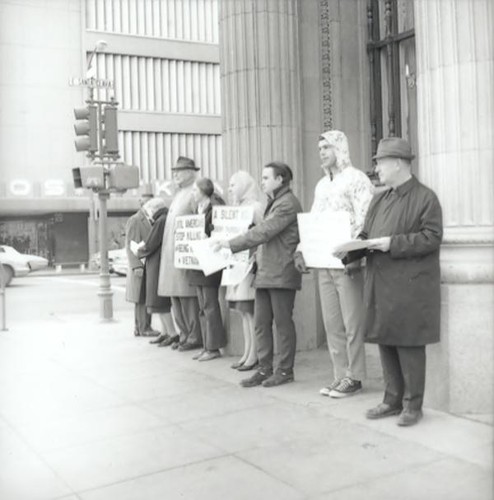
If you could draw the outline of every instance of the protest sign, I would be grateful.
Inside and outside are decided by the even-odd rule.
[[[298,215],[298,220],[300,237],[301,241],[300,248],[303,254],[307,267],[322,268],[344,268],[342,261],[332,255],[334,248],[342,243],[347,242],[351,239],[351,230],[349,214],[342,211],[339,212],[302,213]]]
[[[174,258],[174,264],[176,268],[201,270],[201,268],[197,259],[194,254],[190,243],[196,241],[206,238],[205,229],[205,218],[204,214],[197,215],[177,216],[175,223],[175,235]]]
[[[214,229],[212,236],[217,239],[230,239],[246,232],[253,221],[254,211],[252,206],[215,206],[213,209],[213,223]],[[248,272],[249,264],[249,251],[239,252],[231,256],[228,268],[223,273],[222,282],[222,286],[238,284],[245,277]]]
[[[210,239],[191,241],[189,244],[198,263],[205,276],[208,276],[227,267],[230,264],[232,256],[231,250],[223,248],[217,251],[213,250],[214,242]]]

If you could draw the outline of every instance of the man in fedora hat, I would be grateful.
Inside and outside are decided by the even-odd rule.
[[[175,320],[180,331],[180,338],[174,335],[159,345],[171,345],[181,351],[193,350],[202,346],[202,339],[199,316],[199,306],[195,286],[191,286],[185,269],[179,269],[174,267],[174,252],[175,244],[174,237],[176,217],[195,213],[195,207],[193,199],[192,190],[199,169],[195,164],[194,160],[186,157],[180,156],[172,170],[173,178],[178,187],[178,189],[170,206],[164,230],[159,273],[158,295],[171,297],[172,309]]]
[[[367,249],[349,253],[343,261],[350,261],[363,256],[367,256],[367,268],[364,285],[365,333],[367,343],[378,343],[383,371],[385,387],[383,402],[365,413],[368,419],[376,419],[399,414],[398,425],[405,426],[416,424],[422,416],[422,407],[425,385],[425,348],[427,344],[439,342],[440,328],[440,278],[439,249],[443,234],[441,206],[435,193],[419,182],[411,172],[411,161],[414,157],[407,140],[395,137],[380,140],[375,158],[377,162],[376,170],[380,180],[388,189],[376,194],[371,203],[359,238],[370,240]]]

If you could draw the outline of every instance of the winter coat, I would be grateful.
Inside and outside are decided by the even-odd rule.
[[[175,239],[175,233],[176,217],[184,215],[193,215],[196,210],[195,204],[192,197],[192,189],[195,179],[191,179],[190,183],[186,186],[181,187],[176,194],[170,206],[165,227],[161,252],[159,274],[158,295],[170,297],[196,297],[196,291],[195,287],[190,285],[186,270],[184,269],[175,268],[174,261]]]
[[[254,283],[254,288],[266,288],[301,289],[301,275],[296,269],[294,264],[293,255],[300,240],[298,228],[297,215],[302,209],[299,201],[288,186],[284,186],[275,193],[274,198],[269,201],[262,221],[247,232],[230,240],[230,247],[233,253],[259,246],[256,255],[257,271]]]
[[[145,277],[146,297],[145,302],[147,307],[151,307],[165,311],[169,310],[171,306],[171,302],[169,297],[160,297],[157,293],[160,261],[162,241],[168,210],[166,207],[154,213],[154,222],[150,233],[145,241],[145,245],[138,250],[138,256],[145,259]]]
[[[220,285],[222,275],[222,271],[219,271],[208,276],[205,276],[203,272],[199,270],[189,270],[188,273],[189,279],[189,283],[194,286],[198,286],[219,287]],[[212,222],[213,210],[213,206],[218,205],[225,205],[224,200],[218,196],[213,196],[204,213],[205,217],[205,232],[208,237],[210,237],[211,233],[214,228]]]
[[[134,241],[138,243],[146,239],[151,231],[151,224],[141,208],[137,213],[131,216],[126,223],[125,247],[128,260],[128,269],[126,281],[126,300],[135,303],[144,303],[145,299],[145,281],[144,276],[140,277],[136,275],[135,270],[141,267],[144,272],[144,265],[141,261],[130,249],[130,241]]]
[[[360,238],[364,239],[391,236],[390,252],[365,251],[367,262],[364,286],[365,334],[367,342],[399,346],[419,346],[438,342],[440,334],[440,274],[439,249],[443,234],[441,206],[434,192],[413,177],[394,190],[390,189],[375,195],[370,205]],[[351,252],[350,257],[357,256],[358,252]]]

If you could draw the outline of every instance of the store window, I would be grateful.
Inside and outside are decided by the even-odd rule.
[[[367,17],[368,35],[367,50],[369,62],[370,86],[370,125],[372,154],[375,154],[379,140],[384,137],[395,136],[403,137],[409,141],[416,156],[418,152],[417,133],[417,108],[415,79],[416,69],[413,0],[367,0]],[[412,169],[416,174],[416,160],[413,161]]]

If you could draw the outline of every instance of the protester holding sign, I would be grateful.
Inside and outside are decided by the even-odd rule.
[[[199,303],[202,335],[203,349],[192,358],[201,361],[209,361],[221,356],[220,349],[226,345],[226,333],[223,324],[218,297],[218,290],[220,285],[222,272],[219,271],[206,277],[202,270],[189,270],[188,275],[190,284],[196,287],[197,295]],[[209,178],[200,178],[193,184],[192,194],[197,205],[197,212],[204,215],[205,221],[204,231],[206,236],[210,236],[213,228],[212,221],[213,205],[224,205],[224,201],[214,193],[214,184]]]
[[[345,267],[339,262],[318,270],[318,277],[321,308],[328,346],[333,365],[333,381],[319,391],[322,395],[340,398],[354,394],[362,389],[362,381],[365,376],[365,358],[363,325],[362,318],[363,310],[362,289],[363,285],[360,260]],[[347,138],[341,131],[333,130],[321,135],[319,139],[319,152],[324,176],[316,186],[311,213],[345,216],[349,220],[351,237],[355,238],[362,228],[367,210],[373,194],[373,186],[365,173],[351,165]],[[295,257],[297,269],[302,272],[306,271],[304,256],[300,248]],[[321,232],[329,229],[321,226]]]
[[[302,209],[299,201],[290,189],[292,174],[291,170],[285,163],[273,162],[266,165],[263,170],[261,185],[269,200],[262,221],[246,233],[229,240],[219,240],[218,247],[230,248],[233,253],[252,248],[258,247],[256,256],[257,270],[254,285],[256,289],[254,318],[259,364],[258,371],[251,377],[240,382],[243,387],[252,387],[260,385],[271,387],[295,381],[293,371],[296,343],[296,333],[293,318],[293,313],[296,291],[301,288],[301,276],[294,266],[293,255],[299,242],[297,215]],[[274,345],[273,338],[273,320],[274,320],[279,341],[280,357],[278,365],[273,374]]]
[[[172,171],[174,180],[179,187],[170,206],[165,226],[161,254],[159,277],[158,294],[167,297],[171,298],[172,308],[175,320],[180,330],[180,339],[176,336],[164,341],[166,345],[172,344],[174,348],[185,351],[201,347],[202,345],[199,315],[199,306],[195,286],[190,286],[186,270],[175,267],[175,229],[177,217],[194,213],[196,208],[192,192],[198,169],[193,160],[185,157],[179,157]]]
[[[227,285],[226,296],[230,309],[238,312],[241,316],[244,341],[244,352],[240,360],[233,364],[232,368],[242,371],[248,371],[256,367],[258,363],[256,348],[254,321],[254,303],[255,291],[253,287],[254,275],[253,269],[254,251],[252,250],[248,261],[242,270],[243,279],[235,284]],[[230,179],[228,192],[232,205],[242,207],[251,207],[253,211],[251,223],[256,226],[262,219],[262,204],[259,200],[260,194],[257,184],[253,177],[247,171],[237,171]],[[224,278],[227,278],[228,270],[224,272]],[[236,266],[240,267],[240,263]]]

